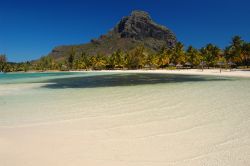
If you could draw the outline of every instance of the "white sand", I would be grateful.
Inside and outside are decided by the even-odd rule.
[[[203,75],[222,76],[239,77],[243,77],[250,78],[250,70],[234,70],[236,69],[229,71],[231,70],[222,70],[221,73],[219,69],[204,69],[203,71],[200,69],[189,69],[171,70],[162,70],[158,69],[160,70],[107,70],[93,71],[96,72],[102,72],[127,73],[149,73],[174,74],[193,75]],[[91,72],[89,71],[70,71],[73,72]]]
[[[0,126],[0,166],[170,166],[250,166],[250,100],[249,82],[226,81],[224,82],[206,82],[194,84],[190,83],[161,85],[150,85],[139,87],[116,87],[88,89],[73,91],[69,91],[67,95],[58,96],[60,92],[54,92],[50,94],[40,102],[33,101],[29,103],[24,99],[25,104],[20,103],[13,109],[24,109],[43,110],[48,113],[54,109],[66,113],[76,114],[80,119],[40,123],[8,126]],[[189,73],[189,74],[199,73],[191,69],[190,71],[118,71],[121,72]],[[231,77],[233,73],[238,73],[237,76],[245,76],[244,72],[229,72]],[[22,85],[26,92],[27,87]],[[40,97],[33,95],[34,99]],[[214,72],[210,71],[209,75]]]
[[[189,165],[196,166],[204,165],[233,166],[237,165],[244,166],[248,166],[250,162],[250,148],[249,121],[240,122],[236,121],[231,124],[224,120],[220,123],[214,119],[204,120],[196,119],[195,112],[190,112],[191,115],[164,120],[150,121],[146,123],[131,124],[131,125],[125,123],[135,117],[130,115],[110,116],[93,118],[77,121],[73,121],[61,123],[33,126],[28,127],[4,128],[0,129],[0,157],[1,165],[6,166],[80,166],[82,165],[95,166],[164,166],[168,165],[181,166]],[[100,127],[102,125],[107,127]]]

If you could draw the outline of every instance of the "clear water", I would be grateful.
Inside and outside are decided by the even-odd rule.
[[[74,119],[96,118],[106,116],[117,116],[125,114],[132,117],[130,122],[125,122],[130,124],[137,123],[144,123],[164,119],[179,118],[189,116],[190,112],[200,118],[210,118],[214,121],[226,120],[230,116],[234,116],[234,122],[248,121],[250,117],[250,79],[244,78],[219,77],[211,76],[194,76],[159,74],[150,74],[108,73],[94,72],[78,73],[61,72],[57,73],[22,73],[0,74],[0,126],[10,126],[46,123]],[[105,126],[99,125],[100,128]]]

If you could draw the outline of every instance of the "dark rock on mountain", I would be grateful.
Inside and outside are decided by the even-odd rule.
[[[168,46],[172,46],[176,43],[176,39],[172,32],[166,28],[155,23],[153,21],[149,15],[148,13],[141,11],[133,11],[131,15],[132,16],[124,17],[114,29],[114,32],[120,34],[121,38],[133,38],[137,40],[143,40],[147,38],[153,38],[159,40],[165,41]]]
[[[133,11],[130,16],[122,18],[120,22],[109,32],[105,35],[101,35],[98,39],[92,39],[90,43],[78,45],[64,46],[60,46],[53,49],[49,55],[54,57],[57,59],[62,59],[69,54],[73,47],[77,53],[84,52],[91,55],[95,55],[99,53],[107,55],[119,49],[126,51],[134,48],[139,45],[144,45],[145,48],[153,52],[157,51],[163,47],[171,47],[175,45],[177,41],[175,36],[172,31],[165,27],[157,24],[153,21],[148,13],[143,11]]]

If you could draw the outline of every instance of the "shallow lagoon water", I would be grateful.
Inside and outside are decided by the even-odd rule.
[[[113,73],[88,72],[86,73],[57,73],[0,75],[0,162],[7,166],[60,165],[70,166],[85,165],[97,166],[101,165],[116,166],[161,166],[210,165],[231,166],[238,165],[247,166],[250,162],[250,79],[246,78],[157,74]]]
[[[172,114],[177,114],[193,109],[200,111],[210,110],[214,112],[216,110],[224,110],[242,112],[247,111],[250,105],[250,79],[241,78],[206,76],[197,76],[175,75],[162,74],[108,73],[91,72],[81,73],[71,73],[67,72],[63,73],[40,73],[4,74],[0,75],[0,125],[21,125],[33,123],[43,123],[58,120],[66,120],[74,118],[83,118],[99,116],[105,116],[105,114],[119,115],[124,112],[129,113],[136,113],[141,111],[145,113],[152,113],[153,117],[163,115],[168,112]]]

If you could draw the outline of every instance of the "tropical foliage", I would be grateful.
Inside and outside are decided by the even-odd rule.
[[[183,43],[178,42],[173,48],[163,48],[158,52],[153,53],[145,49],[143,45],[135,47],[134,49],[128,51],[124,51],[120,49],[114,52],[110,55],[104,55],[100,54],[94,55],[88,55],[83,52],[76,52],[74,48],[72,48],[64,60],[55,59],[51,56],[42,56],[38,61],[19,63],[8,63],[6,55],[0,55],[0,72],[24,71],[33,70],[45,71],[48,70],[82,70],[123,69],[143,69],[141,68],[154,69],[165,68],[176,65],[196,68],[206,66],[207,68],[219,66],[241,66],[248,67],[250,63],[250,43],[246,42],[239,36],[234,36],[229,46],[224,49],[221,49],[213,44],[208,44],[200,49],[197,49],[190,45],[185,51]]]
[[[7,65],[7,59],[5,55],[0,55],[0,72],[6,71],[5,70],[5,69]]]

